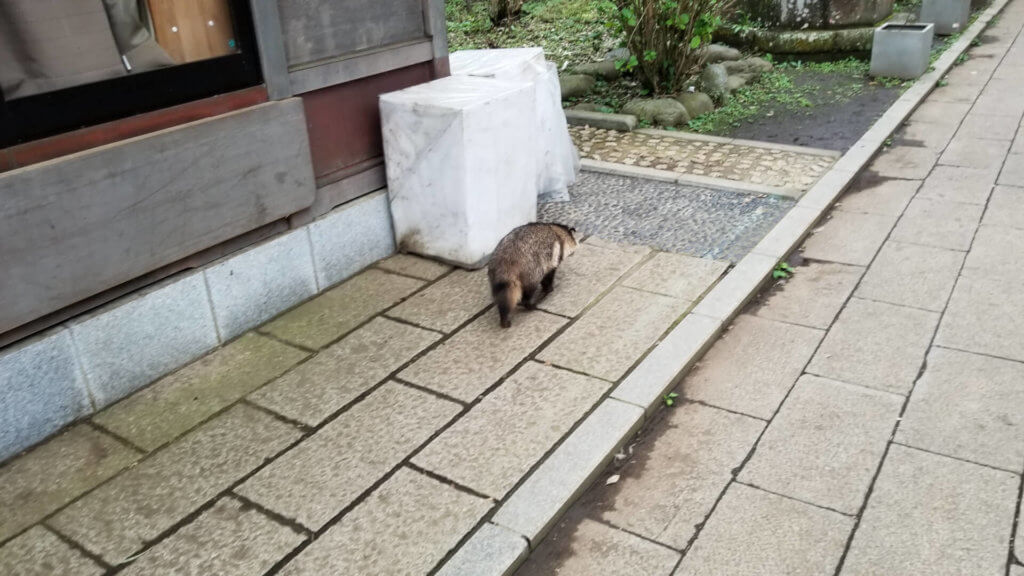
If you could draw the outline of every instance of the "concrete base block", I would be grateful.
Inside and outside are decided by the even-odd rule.
[[[927,24],[885,24],[874,31],[870,75],[876,77],[891,77],[909,79],[916,79],[926,72],[929,66],[931,46],[934,33],[934,25]]]
[[[923,0],[918,19],[919,23],[933,23],[935,35],[952,35],[963,31],[967,26],[970,15],[970,0]]]
[[[374,262],[395,254],[394,236],[386,193],[382,191],[342,206],[312,223],[309,227],[316,275],[321,290],[345,280]]]

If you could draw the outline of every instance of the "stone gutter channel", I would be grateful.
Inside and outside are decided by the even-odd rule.
[[[472,574],[476,576],[512,574],[580,494],[584,492],[626,442],[662,404],[662,398],[698,360],[771,275],[775,266],[795,249],[893,133],[918,106],[1009,0],[996,0],[839,160],[819,179],[779,223],[689,312],[573,431],[529,475],[486,522],[479,527],[434,574],[449,576]],[[641,177],[652,176],[646,169],[615,165],[616,173]]]

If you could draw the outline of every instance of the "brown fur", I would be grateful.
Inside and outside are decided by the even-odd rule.
[[[542,292],[540,299],[552,291],[555,271],[563,259],[573,253],[577,246],[574,229],[560,224],[550,223],[532,223],[514,229],[501,240],[496,248],[488,266],[488,274],[495,303],[498,310],[502,328],[511,327],[509,316],[520,302],[526,309],[533,309],[538,301],[538,292]]]

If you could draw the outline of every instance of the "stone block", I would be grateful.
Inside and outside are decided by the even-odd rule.
[[[924,182],[917,197],[925,199],[966,203],[983,205],[988,200],[997,175],[997,171],[962,167],[938,165]]]
[[[36,526],[0,548],[0,573],[12,576],[98,576],[106,572],[103,568],[85,555],[64,542],[56,535],[42,526]]]
[[[94,421],[145,450],[152,450],[172,440],[222,409],[275,378],[306,357],[308,353],[260,335],[249,333],[228,345],[166,377],[94,416]]]
[[[734,482],[729,488],[675,574],[679,576],[726,574],[813,576],[833,573],[838,565],[849,533],[853,528],[853,519]]]
[[[823,331],[786,324],[743,314],[720,338],[682,382],[682,392],[686,397],[734,411],[765,419],[771,419],[799,376],[824,335]]]
[[[894,141],[897,146],[908,146],[921,147],[940,153],[948,144],[959,128],[957,123],[913,121],[902,128],[894,135]]]
[[[831,217],[808,238],[804,245],[803,256],[807,258],[863,266],[869,265],[875,254],[888,235],[896,221],[895,217],[870,214],[857,214],[838,210],[832,212]]]
[[[908,146],[897,146],[888,149],[879,154],[871,163],[869,169],[877,175],[886,178],[921,180],[927,177],[938,159],[939,152],[927,149]]]
[[[57,329],[0,351],[0,463],[40,441],[69,423],[91,411],[90,400],[85,381],[77,364],[70,336],[66,329]]]
[[[752,252],[781,260],[788,257],[814,226],[822,213],[823,209],[797,205],[792,208],[786,214],[753,249]]]
[[[479,520],[492,505],[491,501],[471,495],[406,468],[401,468],[364,501],[328,530],[281,570],[282,576],[337,574],[360,574],[389,575],[429,573]]]
[[[533,362],[528,362],[412,459],[416,465],[499,500],[524,476],[536,462],[594,406],[610,385],[606,382]]]
[[[876,77],[892,77],[908,79],[915,79],[924,74],[929,66],[932,40],[935,30],[932,24],[896,24],[888,23],[875,29],[871,52],[870,75]]]
[[[76,425],[37,447],[30,452],[8,462],[0,470],[0,508],[5,512],[0,518],[0,542],[5,540],[44,518],[113,476],[137,460],[140,455],[112,438],[86,425]]]
[[[694,403],[685,403],[671,410],[663,422],[651,430],[640,450],[644,453],[643,464],[629,464],[620,470],[620,481],[614,485],[595,488],[595,498],[601,501],[595,513],[603,521],[682,550],[695,533],[695,526],[703,521],[733,477],[733,471],[743,463],[764,428],[765,422]]]
[[[843,211],[888,216],[899,216],[914,196],[921,184],[914,180],[903,180],[862,177],[854,182],[851,187],[841,198],[835,209]]]
[[[236,489],[237,493],[274,511],[299,522],[313,530],[319,530],[339,512],[382,478],[461,410],[460,406],[408,387],[393,383],[387,383],[263,469]]]
[[[972,107],[970,103],[951,103],[939,101],[934,101],[930,98],[916,109],[908,121],[912,124],[924,122],[927,123],[941,123],[959,125],[961,121]],[[975,82],[977,78],[972,76],[963,80],[966,81]],[[958,69],[952,72],[957,72]]]
[[[1020,285],[1024,280],[1024,228],[982,225],[978,230],[964,265],[962,276],[970,278],[998,280]],[[990,203],[987,213],[991,213],[995,207]]]
[[[1004,186],[997,186],[993,191],[988,207],[982,220],[982,230],[989,226],[998,226],[1015,228],[1024,230],[1024,188]]]
[[[1016,362],[940,348],[932,348],[924,374],[915,387],[896,437],[897,442],[962,459],[1016,472],[1024,471],[1024,413],[1019,408],[1024,405],[1024,366]]]
[[[526,557],[528,552],[528,542],[521,536],[507,529],[489,522],[482,525],[442,568],[437,572],[437,576],[504,576],[513,572]]]
[[[931,200],[923,198],[914,198],[890,236],[892,240],[963,251],[968,250],[983,212],[983,206],[939,200]]]
[[[501,328],[495,315],[485,314],[404,370],[398,375],[401,379],[442,393],[466,402],[472,402],[545,342],[566,323],[566,319],[539,311],[518,314],[511,328],[505,329]]]
[[[449,272],[453,268],[446,264],[409,254],[398,254],[377,263],[377,267],[387,271],[428,281],[432,281]]]
[[[315,295],[318,290],[313,263],[308,230],[304,228],[289,233],[234,256],[206,269],[205,274],[221,339],[226,341]]]
[[[86,376],[93,399],[98,407],[109,405],[171,371],[195,359],[218,345],[218,339],[202,275],[195,273],[148,291],[126,298],[72,323],[70,329],[79,361]]]
[[[728,268],[728,263],[708,259],[691,257],[687,255],[661,252],[657,254],[621,283],[626,286],[690,301],[697,301]]]
[[[864,500],[873,477],[885,453],[886,447],[900,414],[904,399],[900,396],[808,375],[799,380],[760,440],[756,451],[739,476],[740,481],[780,494],[852,515],[856,514]]]
[[[589,126],[594,128],[627,132],[631,131],[636,127],[637,121],[636,116],[628,114],[618,114],[604,113],[595,111],[575,110],[565,110],[566,121],[569,125],[576,126]]]
[[[856,292],[857,297],[872,300],[942,312],[957,279],[965,254],[961,252],[892,241],[886,243],[865,275]]]
[[[452,332],[493,302],[486,270],[471,271],[457,270],[388,312],[390,316],[432,329],[444,332]]]
[[[1008,155],[1002,167],[998,180],[998,184],[1010,186],[1024,187],[1024,153],[1017,153]]]
[[[712,289],[691,312],[719,319],[726,322],[733,318],[756,293],[778,262],[779,258],[755,253],[751,253],[746,256]]]
[[[236,406],[203,425],[180,440],[78,500],[49,520],[47,524],[113,564],[120,564],[141,548],[300,437],[299,431],[257,410],[243,406]]]
[[[141,555],[119,574],[127,576],[143,576],[157,574],[216,574],[226,576],[245,576],[265,573],[307,537],[271,519],[251,507],[247,507],[234,498],[222,498],[196,519]]]
[[[249,400],[268,409],[310,426],[317,426],[347,404],[383,380],[417,354],[440,338],[439,334],[378,317],[275,381],[250,395]]]
[[[752,310],[753,314],[762,318],[817,328],[828,329],[861,278],[865,268],[828,262],[807,261],[801,266],[796,267],[793,276],[769,290],[764,295],[760,304]]]
[[[910,576],[944,574],[1001,574],[1006,570],[1007,548],[1013,519],[1019,476],[894,444],[890,448],[857,531],[847,553],[843,574],[855,575],[898,574]]]
[[[933,23],[935,34],[948,36],[962,32],[967,26],[969,22],[971,4],[970,0],[923,0],[917,21]]]
[[[341,206],[310,224],[309,229],[313,257],[318,283],[321,290],[345,280],[376,261],[389,256],[395,252],[394,234],[392,228],[386,192],[379,192]]]
[[[396,304],[423,286],[421,281],[376,270],[368,270],[329,290],[263,326],[260,330],[287,341],[313,349],[318,349],[328,345],[356,328],[374,316]]]
[[[599,522],[585,518],[578,522],[570,539],[546,540],[517,574],[521,576],[544,576],[555,574],[562,576],[591,576],[597,574],[633,574],[649,576],[670,576],[681,555],[676,551]]]
[[[916,377],[940,316],[936,313],[855,298],[851,299],[824,340],[806,370],[813,374],[881,390],[905,395],[910,389]]]
[[[1014,138],[1018,128],[1011,122],[1007,122],[1006,116],[987,114],[983,112],[971,112],[964,119],[957,133],[957,137],[1010,141]]]
[[[612,381],[618,380],[659,338],[685,311],[689,302],[624,287],[617,287],[554,341],[538,354],[538,359]]]
[[[641,408],[612,399],[606,399],[584,421],[516,490],[494,514],[492,521],[526,537],[532,543],[539,542],[558,518],[589,485],[600,472],[623,442],[639,428],[644,412]]]
[[[951,141],[939,159],[939,164],[973,168],[985,170],[997,170],[1002,166],[1010,147],[1009,141],[964,137],[958,132],[957,136]]]
[[[644,247],[616,248],[614,244],[599,241],[595,243],[589,238],[560,266],[556,275],[554,291],[538,305],[545,311],[569,317],[576,316],[619,278],[642,259],[650,251]]]
[[[964,275],[959,279],[935,339],[939,345],[1016,360],[1024,362],[1024,326],[1016,315],[1007,313],[1007,311],[1024,309],[1024,294],[1019,290],[1021,284],[995,278],[977,278]]]

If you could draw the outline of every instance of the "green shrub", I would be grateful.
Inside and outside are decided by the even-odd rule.
[[[523,0],[489,0],[489,15],[492,23],[496,25],[516,16],[521,12],[523,4]]]

